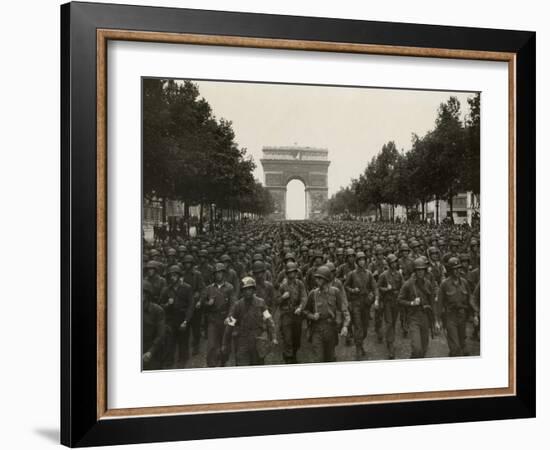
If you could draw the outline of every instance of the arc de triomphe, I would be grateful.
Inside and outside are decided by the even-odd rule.
[[[282,147],[263,147],[262,151],[263,155],[261,162],[263,168],[265,186],[270,192],[275,202],[275,212],[271,215],[272,219],[286,219],[286,202],[287,184],[292,180],[297,179],[303,182],[305,189],[306,220],[319,218],[323,215],[321,211],[324,204],[328,199],[328,168],[330,164],[328,157],[328,150],[320,148],[289,146]]]

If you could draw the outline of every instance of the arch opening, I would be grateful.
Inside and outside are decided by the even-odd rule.
[[[292,179],[287,183],[286,198],[286,220],[303,220],[307,218],[306,205],[306,199],[305,184],[300,179]]]

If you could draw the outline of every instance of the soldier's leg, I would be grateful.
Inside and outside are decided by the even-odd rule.
[[[423,312],[421,316],[421,324],[420,328],[421,336],[422,358],[426,355],[428,348],[430,336],[430,324],[429,319],[427,313]]]
[[[419,311],[412,314],[408,313],[408,335],[410,340],[411,348],[411,358],[420,358],[424,357],[422,345],[421,328],[421,322],[419,318]]]
[[[363,340],[363,326],[362,311],[360,303],[358,301],[354,301],[351,305],[351,320],[353,325],[354,333],[353,337],[356,345],[361,345]]]
[[[189,358],[189,346],[190,332],[189,327],[182,330],[178,330],[176,333],[177,338],[178,354],[177,368],[185,368],[188,362]]]
[[[326,323],[324,326],[325,327],[324,332],[324,362],[333,362],[336,360],[335,355],[335,349],[337,342],[337,332],[335,324]]]
[[[463,309],[462,311],[458,313],[457,321],[458,343],[459,341],[460,352],[461,356],[467,356],[468,354],[466,350],[466,327],[467,317],[466,313]]]
[[[323,362],[323,339],[322,334],[318,326],[313,326],[311,333],[311,349],[313,362]]]
[[[395,327],[396,316],[395,315],[395,308],[391,301],[385,301],[384,306],[383,313],[384,311],[385,330],[386,344],[388,351],[389,358],[393,360],[394,354]]]
[[[301,345],[302,329],[302,318],[298,316],[293,315],[292,320],[292,332],[293,354],[293,363],[297,362],[296,356],[299,349]]]
[[[361,306],[361,311],[362,333],[362,342],[364,342],[367,338],[368,334],[368,330],[370,319],[370,314],[371,304],[369,303],[364,302]]]
[[[196,356],[199,352],[200,341],[201,335],[201,326],[203,314],[200,308],[195,310],[193,316],[191,320],[192,345],[192,354]]]
[[[176,338],[175,333],[172,326],[166,326],[165,332],[166,334],[165,339],[166,345],[162,365],[164,369],[170,369],[174,368],[175,362],[176,342]]]
[[[235,355],[235,361],[237,366],[245,366],[251,364],[249,348],[248,347],[248,343],[246,339],[242,337],[238,337],[234,339]]]
[[[292,317],[288,314],[282,314],[280,317],[280,332],[282,343],[282,348],[283,358],[285,363],[291,363],[294,354],[293,335]]]
[[[449,356],[453,357],[456,356],[461,356],[461,352],[459,340],[458,323],[456,312],[452,311],[448,311],[446,314],[446,333],[447,341],[449,349]]]
[[[206,362],[208,367],[216,367],[220,365],[220,353],[221,341],[223,336],[218,331],[218,324],[211,320],[208,325],[208,332],[207,349]]]
[[[403,337],[407,337],[408,336],[409,326],[409,317],[408,319],[409,312],[407,308],[403,306],[400,306],[400,312],[399,310],[400,319],[400,323]]]
[[[382,343],[383,341],[384,334],[383,330],[384,312],[382,307],[375,309],[374,315],[375,313],[375,329],[378,343]]]

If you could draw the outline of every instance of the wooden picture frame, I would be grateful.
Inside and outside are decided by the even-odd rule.
[[[85,3],[69,3],[61,7],[61,140],[62,144],[61,317],[61,443],[70,446],[83,446],[289,433],[529,417],[535,416],[535,255],[535,33],[530,32],[332,19]],[[107,212],[107,118],[106,114],[107,44],[108,40],[116,40],[352,53],[506,61],[509,68],[509,224],[509,384],[507,388],[365,396],[313,398],[270,401],[125,409],[109,409],[107,403],[106,330]]]

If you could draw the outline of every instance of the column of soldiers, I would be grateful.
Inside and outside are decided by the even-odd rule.
[[[384,345],[386,358],[395,359],[397,339],[410,340],[410,358],[426,358],[431,340],[435,335],[444,335],[448,346],[448,356],[467,356],[467,324],[472,322],[472,339],[479,339],[479,231],[469,227],[347,222],[281,222],[277,223],[249,223],[231,229],[187,240],[180,238],[145,244],[143,251],[143,366],[144,370],[196,367],[196,360],[209,367],[220,367],[230,363],[238,365],[262,365],[268,355],[285,363],[336,361],[338,345],[355,346],[355,360],[361,360],[370,355],[376,344]],[[374,329],[375,342],[368,342],[368,328]],[[309,357],[299,357],[300,349],[307,349]],[[202,350],[204,358],[195,358]]]

